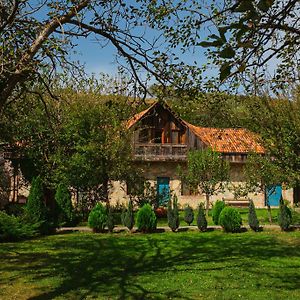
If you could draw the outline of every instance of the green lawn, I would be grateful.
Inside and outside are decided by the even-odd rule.
[[[198,299],[300,299],[300,231],[283,233],[279,231],[270,231],[257,233],[249,232],[237,234],[226,234],[220,231],[203,233],[193,232],[142,234],[105,234],[77,233],[56,235],[18,243],[10,243],[0,244],[0,299]]]

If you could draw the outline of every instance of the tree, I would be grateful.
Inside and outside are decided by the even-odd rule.
[[[253,154],[248,156],[246,165],[245,170],[245,175],[248,188],[249,186],[249,191],[256,192],[265,192],[266,186],[273,186],[279,183],[284,183],[284,175],[279,167],[274,163],[273,158],[268,155],[264,156]],[[268,210],[269,218],[269,222],[272,223],[272,219],[271,208],[268,200],[266,203]]]
[[[250,227],[253,231],[258,231],[259,229],[259,221],[258,221],[253,200],[250,200],[249,203],[249,208],[248,219],[248,223]]]
[[[207,229],[207,222],[205,214],[203,202],[202,204],[201,202],[198,208],[197,221],[198,230],[199,229],[201,231],[206,231]]]
[[[27,220],[33,224],[38,224],[38,228],[41,234],[48,234],[51,226],[46,206],[44,201],[43,188],[43,183],[40,177],[37,177],[33,179],[25,211]]]
[[[213,64],[218,66],[220,71],[219,79],[221,82],[231,77],[235,77],[238,87],[244,79],[250,80],[253,75],[252,86],[248,85],[249,89],[255,92],[257,86],[265,82],[266,65],[271,62],[276,64],[275,73],[272,80],[280,86],[287,86],[295,81],[299,82],[299,42],[300,36],[299,1],[295,0],[280,1],[258,0],[221,1],[215,0],[208,3],[204,1],[186,1],[174,4],[176,10],[169,2],[165,3],[168,11],[172,11],[180,22],[169,22],[170,15],[166,13],[158,24],[159,28],[163,29],[171,45],[175,48],[180,45],[186,50],[187,48],[195,50],[198,45],[207,49],[206,56]],[[151,11],[153,20],[161,14],[160,3],[155,2],[156,10]]]
[[[18,99],[23,92],[29,90],[38,82],[46,86],[49,91],[57,69],[70,69],[74,75],[76,64],[68,60],[68,55],[75,46],[77,38],[94,38],[98,40],[100,48],[108,43],[114,46],[122,63],[127,62],[123,70],[131,70],[132,79],[144,88],[144,84],[139,72],[140,67],[156,77],[163,83],[158,68],[161,54],[155,51],[157,45],[161,45],[162,34],[153,39],[153,31],[148,40],[144,30],[147,23],[153,24],[154,20],[149,20],[147,13],[152,1],[147,0],[132,2],[115,0],[111,1],[101,1],[79,0],[73,1],[61,0],[57,2],[28,0],[22,1],[8,1],[0,2],[0,41],[2,49],[1,54],[0,95],[0,112],[8,102]],[[77,69],[82,76],[81,69]]]
[[[194,213],[192,208],[188,205],[184,208],[184,213],[185,213],[184,217],[184,221],[190,226],[194,219]]]
[[[123,216],[122,217],[123,221],[123,225],[127,227],[130,231],[132,230],[135,223],[134,217],[133,204],[132,200],[130,200],[128,204],[127,210],[123,212]]]
[[[58,220],[61,226],[69,226],[73,224],[75,217],[74,211],[71,199],[71,195],[66,185],[62,183],[58,185],[55,196],[56,204],[58,207]]]
[[[225,182],[228,181],[229,173],[229,163],[221,158],[220,154],[216,152],[209,148],[196,151],[190,151],[188,154],[188,162],[186,171],[181,171],[182,180],[186,182],[191,185],[191,187],[204,193],[206,197],[206,214],[208,215],[210,197],[215,194],[222,191],[224,187]]]
[[[171,200],[169,200],[168,205],[167,215],[168,219],[168,225],[174,233],[178,229],[180,222],[179,218],[178,203],[178,199],[176,195],[173,196],[173,201]]]

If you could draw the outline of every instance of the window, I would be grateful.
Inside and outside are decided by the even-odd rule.
[[[139,142],[142,143],[148,143],[150,139],[150,137],[149,133],[150,133],[148,128],[144,128],[140,130],[139,133]]]
[[[184,196],[194,196],[199,195],[198,190],[193,188],[188,184],[183,182],[181,182],[181,195]]]

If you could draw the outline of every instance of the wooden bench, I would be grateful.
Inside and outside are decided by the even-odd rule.
[[[244,208],[249,206],[249,200],[247,199],[237,199],[239,200],[231,199],[224,199],[224,202],[229,206],[235,207],[239,207],[243,208],[244,206]]]

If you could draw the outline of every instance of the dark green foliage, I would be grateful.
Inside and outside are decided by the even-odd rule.
[[[137,226],[139,231],[144,232],[150,232],[156,229],[157,221],[156,216],[150,204],[145,204],[144,206],[140,208],[137,214]]]
[[[185,207],[184,210],[184,221],[190,226],[194,219],[194,213],[192,208],[189,205]]]
[[[107,221],[107,214],[106,209],[101,203],[97,203],[90,213],[88,219],[88,224],[94,231],[95,232],[103,232]]]
[[[59,184],[57,189],[56,191],[55,198],[58,209],[58,221],[60,226],[70,226],[74,225],[75,217],[74,211],[71,200],[71,195],[68,189],[63,183]]]
[[[278,223],[281,229],[285,231],[289,229],[289,227],[292,222],[292,213],[290,209],[287,205],[288,204],[284,203],[281,199],[278,215]]]
[[[217,200],[212,209],[212,218],[215,225],[218,225],[219,223],[219,217],[221,212],[225,206],[225,202],[223,201]]]
[[[250,200],[249,203],[248,223],[250,228],[254,231],[258,231],[259,229],[259,223],[256,212],[254,204],[252,200]]]
[[[133,204],[131,199],[128,204],[128,206],[127,210],[122,213],[122,219],[123,225],[127,227],[131,231],[135,223],[134,219]]]
[[[5,211],[8,215],[12,215],[17,216],[15,217],[22,216],[24,213],[25,206],[24,204],[16,203],[9,202],[9,203],[5,205]]]
[[[109,206],[107,212],[107,220],[106,224],[109,232],[112,233],[115,225],[114,217],[113,213],[113,209]]]
[[[32,224],[38,224],[38,229],[41,234],[49,234],[53,229],[53,225],[50,221],[48,211],[44,201],[43,192],[43,183],[40,177],[37,177],[32,180],[31,188],[25,210],[25,217],[28,222]]]
[[[197,221],[197,225],[200,231],[206,231],[207,229],[207,222],[204,208],[204,204],[202,203],[200,203],[198,210]]]
[[[0,211],[0,242],[5,241],[15,241],[23,239],[30,238],[36,235],[37,235],[38,224],[32,224],[26,223],[19,217],[11,216],[7,214],[4,212]]]
[[[169,200],[168,205],[167,215],[168,219],[168,225],[174,233],[178,228],[180,223],[179,218],[178,204],[178,200],[176,195],[174,195],[173,200]]]
[[[242,219],[239,212],[236,208],[230,207],[225,207],[221,212],[219,218],[219,223],[223,228],[225,232],[235,232],[239,231],[242,224]]]

